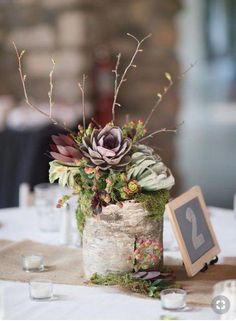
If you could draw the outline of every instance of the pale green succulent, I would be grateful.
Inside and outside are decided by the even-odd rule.
[[[74,178],[75,176],[78,172],[78,167],[74,166],[70,166],[66,165],[66,166],[61,164],[56,161],[52,161],[51,163],[50,161],[49,178],[50,183],[53,183],[58,180],[59,185],[64,186],[62,187],[68,186],[73,188],[75,185],[75,180]]]
[[[144,145],[138,145],[137,150],[132,156],[131,166],[128,172],[128,179],[135,179],[144,191],[155,191],[163,189],[169,190],[174,185],[175,181],[173,176],[168,168],[164,164],[159,157],[155,155],[152,149]]]

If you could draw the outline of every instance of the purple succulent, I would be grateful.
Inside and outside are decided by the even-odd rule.
[[[174,281],[174,277],[173,272],[169,272],[151,271],[140,271],[138,272],[132,273],[131,276],[136,279],[148,280],[153,282],[153,281],[158,280],[162,280],[164,279],[171,280],[173,279]]]
[[[91,201],[91,207],[94,214],[97,215],[101,213],[102,211],[102,205],[103,205],[101,200],[100,197],[100,193],[98,192],[94,194]]]
[[[103,170],[110,168],[120,168],[124,167],[130,163],[131,159],[129,153],[131,149],[132,145],[132,141],[128,138],[123,138],[121,129],[118,127],[107,125],[101,129],[94,129],[90,137],[84,137],[80,149],[84,157],[88,158],[90,162],[91,166],[96,166]]]
[[[56,160],[65,163],[75,163],[79,160],[80,160],[82,156],[75,141],[69,136],[67,135],[59,134],[58,136],[54,135],[53,134],[52,139],[54,143],[50,145],[51,149],[50,155]]]

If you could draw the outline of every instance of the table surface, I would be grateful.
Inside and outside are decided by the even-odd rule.
[[[217,317],[210,308],[196,307],[193,309],[180,312],[170,312],[162,309],[160,301],[126,294],[115,288],[75,286],[54,284],[55,299],[48,302],[37,302],[30,300],[28,293],[28,284],[19,282],[0,281],[0,287],[3,288],[4,298],[4,307],[5,319],[100,319],[151,319],[159,320],[162,315],[171,315],[183,320],[194,319],[216,319]],[[34,208],[26,209],[13,208],[0,210],[0,239],[6,239],[18,241],[25,239],[51,244],[58,244],[59,237],[59,233],[45,233],[38,231],[37,219],[37,215]],[[210,207],[209,210],[214,229],[221,248],[220,261],[225,257],[236,257],[236,236],[235,231],[236,221],[236,217],[233,211],[229,210]],[[169,222],[165,220],[164,238],[165,256],[165,261],[169,263],[172,261],[176,263],[176,259],[180,259],[180,254],[177,249]],[[170,245],[173,250],[169,251]]]

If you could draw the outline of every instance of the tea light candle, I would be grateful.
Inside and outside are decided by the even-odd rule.
[[[24,271],[29,272],[40,272],[44,270],[44,259],[43,255],[39,254],[34,254],[30,255],[22,255],[22,267]]]
[[[49,280],[31,280],[29,284],[29,290],[30,298],[34,300],[48,300],[52,298],[53,294],[53,285],[51,281]]]
[[[161,291],[161,297],[162,307],[165,309],[172,310],[176,310],[184,308],[186,304],[186,291],[185,291],[181,289],[168,289]]]

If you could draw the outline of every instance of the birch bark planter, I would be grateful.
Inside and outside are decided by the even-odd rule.
[[[134,250],[135,241],[141,238],[159,241],[162,245],[163,231],[163,219],[158,220],[148,217],[149,213],[143,208],[141,204],[133,201],[124,201],[122,209],[117,205],[111,205],[104,207],[102,213],[96,217],[87,217],[83,233],[83,259],[84,273],[86,278],[90,278],[94,272],[105,276],[108,273],[127,272],[132,271],[133,267],[132,262],[128,260],[129,256],[133,254]],[[163,263],[161,259],[159,264]]]

